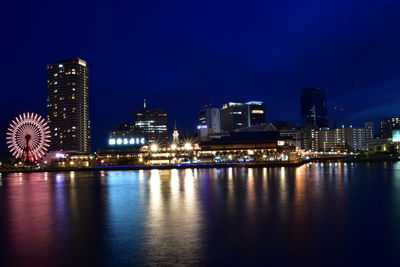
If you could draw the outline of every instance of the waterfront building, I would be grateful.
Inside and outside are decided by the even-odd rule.
[[[120,148],[102,150],[93,155],[80,155],[72,154],[57,159],[52,162],[52,166],[64,167],[113,166],[138,165],[148,165],[198,163],[249,163],[271,163],[278,162],[297,163],[301,158],[301,151],[296,147],[292,138],[280,136],[278,132],[231,132],[229,136],[222,136],[221,138],[199,143],[193,143],[188,141],[177,144],[159,144],[153,143],[130,149],[122,149],[123,143],[123,138]]]
[[[56,64],[47,65],[47,101],[48,119],[51,132],[51,140],[50,151],[73,151],[86,153],[90,152],[90,131],[89,108],[88,68],[85,61],[79,58],[58,61]]]
[[[329,128],[311,129],[310,133],[311,139],[311,145],[310,149],[313,151],[329,152],[332,151],[368,151],[368,144],[369,140],[373,139],[373,125],[371,122],[367,122],[364,124],[364,128],[351,127],[333,128]]]
[[[135,130],[141,132],[148,142],[152,143],[157,142],[164,142],[168,139],[167,130],[167,112],[160,109],[148,109],[146,99],[144,101],[144,105],[143,109],[135,111]]]
[[[324,90],[320,88],[302,88],[301,91],[301,116],[302,122],[304,127],[309,128],[319,128],[328,127],[329,125],[327,110],[327,104],[326,95]]]
[[[252,162],[275,161],[294,161],[300,159],[300,150],[295,145],[294,140],[290,137],[284,137],[276,132],[265,132],[231,132],[229,136],[225,136],[205,142],[200,143],[201,151],[201,158],[203,161],[220,162]]]
[[[231,102],[224,104],[221,110],[221,130],[226,131],[234,131],[232,130],[253,126],[265,122],[265,107],[262,101],[251,101],[246,103],[239,103]]]
[[[119,130],[115,130],[115,131],[109,133],[108,144],[110,148],[116,149],[134,147],[139,147],[147,144],[148,140],[144,137],[144,135],[137,131],[131,130],[123,131]]]
[[[294,139],[295,145],[296,147],[301,148],[302,135],[302,131],[299,126],[291,122],[283,121],[277,121],[273,122],[268,122],[262,123],[257,125],[239,129],[234,131],[245,132],[278,132],[280,136],[284,137],[288,137],[292,138],[293,141]]]
[[[392,138],[392,134],[393,130],[399,130],[400,128],[400,117],[392,117],[390,118],[381,119],[380,122],[380,128],[381,138]]]

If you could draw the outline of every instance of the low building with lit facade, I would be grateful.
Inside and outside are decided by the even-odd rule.
[[[166,142],[168,138],[168,132],[167,123],[168,121],[167,112],[160,109],[148,109],[147,106],[146,99],[144,102],[144,108],[139,110],[135,111],[135,130],[141,132],[148,142],[152,143],[157,142]]]
[[[195,143],[187,140],[176,143],[163,144],[149,143],[142,145],[133,146],[129,144],[130,140],[129,137],[120,137],[119,145],[114,143],[108,149],[100,150],[97,154],[91,155],[69,155],[54,162],[54,166],[63,167],[111,166],[131,166],[154,165],[199,163],[242,163],[298,162],[301,158],[301,152],[291,137],[283,137],[275,132],[232,132],[229,136],[225,136],[218,139],[213,139],[207,142]]]
[[[245,132],[278,132],[280,136],[285,137],[289,137],[293,139],[295,143],[295,146],[299,148],[301,147],[302,135],[302,129],[297,125],[293,123],[285,121],[276,121],[274,122],[268,122],[262,123],[257,125],[239,129],[234,131]]]
[[[225,136],[218,139],[213,139],[209,141],[200,143],[201,151],[201,157],[203,161],[224,162],[252,162],[275,161],[295,161],[300,159],[300,149],[295,145],[295,141],[290,137],[285,137],[276,132],[231,132],[229,136]]]

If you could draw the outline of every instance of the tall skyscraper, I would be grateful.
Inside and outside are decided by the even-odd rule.
[[[50,150],[54,151],[62,150],[65,151],[73,151],[86,153],[90,152],[90,129],[88,95],[88,69],[85,61],[76,57],[75,59],[63,60],[59,61],[55,64],[47,65],[47,83],[48,95],[47,99],[48,119],[52,134]]]
[[[328,117],[327,112],[327,106],[326,95],[324,90],[319,88],[302,88],[301,91],[301,114],[302,122],[304,127],[311,127],[315,128],[328,127],[329,125]]]
[[[245,103],[237,103],[231,102],[224,104],[221,110],[221,129],[225,131],[231,131],[242,128],[257,125],[265,122],[265,107],[262,101],[252,101]]]
[[[135,125],[135,129],[141,132],[150,143],[155,142],[161,142],[165,141],[168,137],[167,132],[167,112],[160,109],[148,109],[146,99],[144,101],[144,105],[143,109],[135,111],[135,116],[136,120]]]

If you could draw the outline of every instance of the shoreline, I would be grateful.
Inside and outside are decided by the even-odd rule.
[[[311,159],[293,162],[278,162],[236,163],[202,163],[180,164],[154,165],[126,165],[104,166],[96,166],[73,168],[55,168],[31,169],[27,168],[15,169],[0,169],[0,173],[23,173],[46,172],[68,172],[75,171],[79,172],[88,171],[108,171],[112,170],[116,171],[133,170],[148,170],[157,169],[161,170],[180,169],[191,169],[226,168],[248,168],[281,167],[298,167],[311,162],[343,162],[347,163],[390,162],[400,161],[398,158],[364,159],[343,159],[326,158],[324,159]]]
[[[59,172],[82,171],[97,171],[120,170],[146,170],[157,169],[161,170],[178,169],[188,169],[190,168],[195,169],[220,168],[241,167],[248,168],[271,167],[298,167],[311,161],[309,160],[303,160],[305,161],[291,162],[281,162],[259,163],[203,163],[181,164],[155,165],[127,165],[105,166],[95,166],[75,168],[54,168],[32,169],[27,169],[23,168],[19,169],[0,169],[0,173],[19,173],[42,172]]]

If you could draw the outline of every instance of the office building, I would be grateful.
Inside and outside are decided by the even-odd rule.
[[[329,123],[328,119],[326,95],[324,90],[319,88],[302,88],[301,91],[301,115],[303,126],[309,128],[316,128],[329,127]]]
[[[221,130],[226,131],[231,131],[242,128],[257,125],[265,122],[265,107],[262,101],[252,101],[245,103],[237,103],[231,102],[224,104],[221,110]]]
[[[251,101],[244,104],[247,106],[247,120],[248,118],[247,127],[249,127],[261,124],[265,122],[265,107],[262,101]]]
[[[221,131],[221,124],[220,109],[216,108],[205,108],[201,110],[200,110],[198,114],[198,126],[197,124],[198,136],[201,141],[203,141],[208,140],[209,136],[215,134],[219,134]]]
[[[201,110],[200,109],[198,116],[198,129],[202,129],[207,128],[210,132],[215,133],[219,133],[221,130],[221,124],[220,109],[216,108],[205,108]]]
[[[85,61],[78,58],[59,61],[55,64],[47,65],[47,83],[48,95],[47,99],[48,119],[51,132],[51,143],[50,150],[55,151],[73,151],[86,153],[90,152],[90,127],[89,114],[88,69]]]
[[[144,105],[143,109],[135,111],[135,130],[141,132],[147,141],[151,143],[156,142],[164,142],[168,139],[167,130],[167,112],[160,109],[148,109],[146,100],[144,100]]]
[[[393,117],[391,118],[381,119],[380,122],[380,128],[381,138],[392,138],[392,131],[400,129],[400,117]]]

